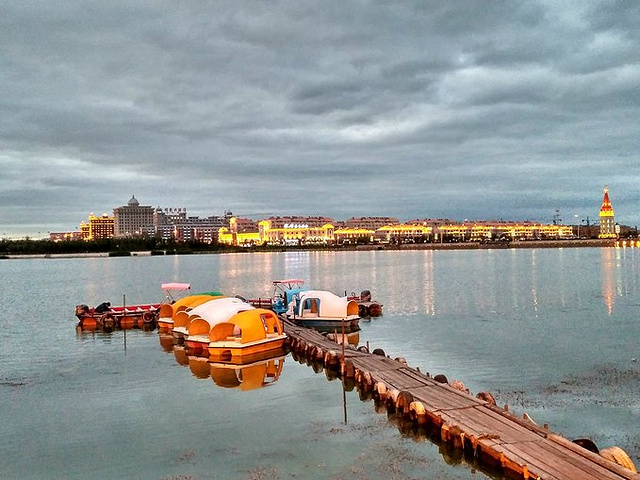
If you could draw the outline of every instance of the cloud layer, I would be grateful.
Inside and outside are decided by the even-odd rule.
[[[103,213],[126,203],[133,193],[144,205],[186,206],[190,214],[211,215],[230,209],[238,215],[258,217],[273,214],[328,215],[342,220],[354,215],[391,215],[403,219],[433,217],[551,221],[556,209],[567,223],[597,215],[604,185],[608,183],[618,221],[632,225],[638,224],[640,85],[640,6],[633,2],[546,1],[374,2],[218,1],[8,1],[0,5],[0,86],[0,206],[0,234],[21,234],[74,229],[90,212]]]

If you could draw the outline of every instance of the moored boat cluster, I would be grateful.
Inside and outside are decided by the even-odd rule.
[[[153,309],[154,321],[160,331],[161,344],[166,351],[172,350],[179,364],[187,365],[197,378],[211,378],[216,385],[227,388],[252,389],[267,385],[279,377],[286,353],[290,350],[294,359],[308,363],[318,372],[325,368],[328,377],[341,377],[346,390],[357,388],[362,400],[374,399],[377,411],[385,411],[397,422],[403,433],[424,435],[441,445],[451,458],[467,457],[521,478],[531,478],[527,465],[509,459],[497,445],[500,437],[492,433],[482,434],[467,430],[442,412],[447,409],[481,407],[526,428],[542,438],[548,439],[595,462],[612,463],[632,472],[637,472],[629,456],[620,447],[611,447],[600,450],[590,440],[582,439],[571,442],[549,431],[547,426],[539,426],[525,413],[521,418],[509,412],[508,406],[499,407],[490,392],[481,392],[473,396],[461,381],[450,381],[442,374],[432,376],[409,367],[403,357],[391,358],[378,348],[370,352],[368,346],[358,346],[359,300],[369,301],[364,294],[358,300],[354,295],[341,297],[325,291],[301,289],[301,281],[289,281],[288,287],[267,302],[226,296],[219,292],[205,292],[162,303],[156,306],[132,306],[128,309],[137,311],[144,326],[143,314]],[[442,389],[448,393],[444,406],[436,410],[397,378],[409,376],[414,383],[433,391]],[[76,312],[81,320],[88,312],[78,306]]]
[[[286,339],[280,319],[288,318],[300,325],[328,332],[339,330],[343,333],[354,334],[359,330],[360,311],[365,308],[381,315],[382,306],[376,302],[372,302],[370,293],[366,290],[360,298],[342,297],[327,291],[305,289],[303,280],[292,279],[273,281],[274,293],[271,299],[246,300],[241,296],[229,297],[217,291],[189,294],[177,299],[173,296],[190,290],[190,285],[185,283],[166,283],[161,286],[166,293],[164,300],[158,304],[124,306],[124,296],[122,307],[112,307],[108,301],[94,308],[83,305],[76,306],[76,315],[79,320],[79,326],[84,329],[99,328],[107,329],[136,327],[146,325],[156,325],[161,331],[170,332],[176,343],[184,344],[191,354],[210,357],[212,361],[225,361],[240,363],[282,348]]]
[[[257,308],[247,302],[235,297],[226,297],[216,292],[204,294],[188,296],[172,304],[166,304],[162,306],[158,320],[158,329],[170,332],[177,343],[183,343],[192,354],[203,356],[208,356],[210,360],[239,363],[281,348],[284,344],[286,337],[279,318],[272,310]]]

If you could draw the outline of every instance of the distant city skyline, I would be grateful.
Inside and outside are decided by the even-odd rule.
[[[139,201],[134,192],[128,201],[100,213],[96,212],[89,212],[70,229],[50,230],[39,230],[37,235],[25,234],[11,235],[3,233],[0,238],[23,238],[27,236],[34,238],[48,238],[50,233],[58,233],[78,231],[81,224],[85,223],[90,216],[113,215],[124,206],[138,205],[162,210],[164,212],[177,212],[190,217],[222,217],[226,214],[233,213],[233,216],[240,218],[249,218],[256,221],[274,217],[290,217],[294,216],[311,217],[326,217],[331,218],[337,223],[343,223],[352,218],[372,218],[389,217],[397,219],[399,223],[420,219],[429,219],[433,220],[442,219],[451,220],[455,223],[492,222],[502,221],[509,222],[530,222],[546,224],[583,225],[597,225],[600,221],[599,217],[600,207],[595,214],[582,217],[575,213],[570,219],[564,220],[559,210],[554,211],[552,217],[548,220],[496,218],[469,218],[459,219],[448,217],[418,216],[409,218],[401,218],[384,215],[352,215],[347,218],[339,218],[321,214],[303,215],[284,213],[276,215],[267,214],[253,217],[237,215],[231,210],[227,210],[217,213],[209,213],[202,216],[196,215],[189,211],[188,207],[167,206],[147,204]],[[607,200],[609,197],[608,185],[603,188],[607,193]]]
[[[551,223],[557,209],[564,223],[597,216],[603,185],[608,184],[618,220],[629,225],[640,224],[640,138],[636,132],[640,119],[640,10],[634,2],[515,0],[456,2],[262,2],[175,3],[72,1],[27,2],[6,0],[0,8],[0,78],[3,88],[0,116],[0,236],[45,236],[47,232],[71,229],[90,212],[100,214],[124,203],[133,192],[145,205],[186,206],[192,215],[207,216],[228,210],[250,219],[276,215],[372,216],[526,220]]]

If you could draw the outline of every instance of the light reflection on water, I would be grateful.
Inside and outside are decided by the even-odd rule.
[[[638,336],[639,251],[631,249],[561,249],[541,250],[307,252],[128,258],[3,261],[0,265],[5,294],[5,310],[0,319],[2,330],[0,392],[2,428],[0,470],[10,478],[125,478],[174,479],[179,477],[232,479],[257,478],[387,478],[400,468],[405,478],[427,475],[431,478],[471,478],[469,467],[449,468],[435,445],[408,440],[367,402],[359,402],[356,391],[347,394],[349,424],[344,425],[341,385],[286,356],[276,382],[263,389],[219,388],[211,375],[211,368],[175,348],[155,331],[100,332],[76,334],[73,310],[76,303],[121,302],[124,293],[128,304],[161,300],[160,282],[189,281],[194,292],[212,290],[249,297],[270,296],[272,279],[304,278],[309,286],[341,293],[369,289],[384,306],[384,316],[361,322],[360,339],[431,373],[445,373],[449,379],[460,379],[474,392],[489,391],[516,411],[525,412],[569,437],[591,437],[599,446],[620,445],[640,464],[639,432],[629,426],[638,424],[640,409],[637,394],[640,386]]]

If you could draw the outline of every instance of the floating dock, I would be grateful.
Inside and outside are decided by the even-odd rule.
[[[475,468],[501,474],[508,478],[552,480],[640,480],[629,457],[617,447],[610,447],[616,451],[595,453],[526,418],[519,417],[496,405],[481,394],[477,397],[410,367],[401,358],[391,359],[383,354],[370,354],[366,349],[340,344],[315,331],[284,321],[285,331],[288,335],[293,355],[337,372],[345,382],[353,382],[363,399],[373,398],[378,406],[383,406],[417,432],[422,432],[435,441],[472,462]]]

